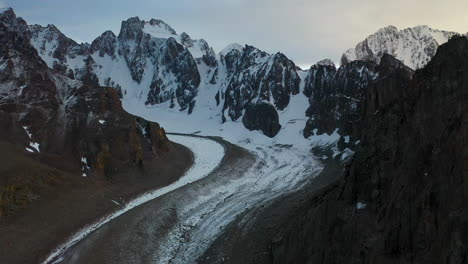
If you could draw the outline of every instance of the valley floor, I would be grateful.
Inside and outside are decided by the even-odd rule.
[[[247,213],[253,213],[269,204],[273,200],[285,194],[296,191],[313,179],[322,169],[321,163],[312,159],[310,154],[299,151],[292,146],[279,144],[270,146],[250,143],[250,151],[216,137],[210,137],[225,146],[225,156],[220,166],[206,177],[196,182],[190,183],[170,193],[135,208],[92,233],[67,251],[59,260],[64,263],[195,263],[212,245],[221,236],[234,221],[242,221],[241,217]]]
[[[161,158],[152,164],[148,164],[144,170],[137,170],[133,167],[118,173],[111,183],[106,181],[98,182],[67,172],[66,168],[58,169],[54,166],[47,166],[51,161],[38,160],[34,154],[25,154],[24,150],[9,144],[0,142],[0,159],[10,161],[0,167],[0,180],[2,175],[20,175],[25,179],[34,179],[48,175],[49,181],[34,185],[36,189],[40,188],[40,195],[30,205],[17,211],[13,214],[0,222],[0,249],[1,263],[17,264],[30,263],[39,263],[57,245],[64,242],[66,238],[84,226],[118,209],[123,204],[137,195],[153,189],[165,186],[175,181],[189,168],[193,161],[192,153],[186,148],[180,145],[174,144],[171,152],[161,154]]]
[[[228,122],[222,125],[216,111],[202,107],[211,113],[195,112],[190,116],[174,109],[164,110],[160,108],[139,108],[124,100],[124,108],[130,113],[161,124],[167,131],[190,134],[196,142],[200,136],[215,140],[225,147],[225,156],[220,166],[210,174],[196,182],[190,183],[156,199],[150,201],[129,211],[84,237],[84,236],[65,246],[65,250],[55,251],[49,260],[57,260],[63,263],[193,263],[204,256],[232,229],[232,225],[252,225],[256,213],[262,208],[267,207],[278,198],[296,192],[311,182],[323,170],[323,162],[312,155],[311,150],[314,146],[332,146],[339,138],[338,134],[315,136],[305,139],[300,132],[306,119],[297,119],[297,113],[302,113],[304,106],[281,113],[284,126],[276,138],[268,138],[259,132],[246,130],[240,122]],[[213,150],[197,148],[195,155]],[[338,150],[331,148],[332,153],[338,156]],[[340,158],[345,158],[348,153],[344,153]]]

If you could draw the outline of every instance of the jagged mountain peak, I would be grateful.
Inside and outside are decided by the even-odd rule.
[[[397,27],[392,25],[388,25],[388,26],[381,28],[374,34],[378,34],[392,32],[398,32],[398,28]]]
[[[7,17],[16,18],[16,15],[13,9],[14,8],[8,7],[4,8],[0,8],[0,17]]]
[[[225,48],[219,52],[220,57],[221,56],[225,56],[233,50],[236,50],[242,52],[244,48],[245,47],[237,43],[233,43],[231,44],[230,44]]]
[[[110,30],[105,31],[104,33],[102,33],[100,37],[103,37],[108,38],[108,37],[112,38],[116,38],[117,36]]]
[[[157,19],[152,19],[148,22],[144,21],[142,21],[143,25],[143,31],[146,33],[151,35],[156,38],[168,38],[173,36],[177,36],[177,34],[175,30],[166,23],[161,20]]]
[[[173,35],[177,35],[176,31],[173,28],[163,21],[159,19],[152,19],[146,23],[154,27],[158,27],[163,30]]]
[[[336,67],[334,62],[332,60],[328,59],[324,59],[319,61],[314,65],[323,66],[325,66]]]
[[[355,60],[365,60],[372,61],[379,63],[383,54],[390,54],[403,62],[404,64],[413,69],[419,69],[425,66],[434,55],[439,45],[447,42],[450,38],[459,33],[433,29],[426,25],[421,25],[410,28],[399,30],[394,26],[388,26],[379,30],[375,33],[369,36],[363,41],[357,44],[357,46],[346,51],[343,55],[340,64],[345,65]]]
[[[193,39],[185,32],[179,35],[177,33],[173,28],[163,21],[159,19],[152,19],[149,21],[140,20],[140,17],[132,17],[122,22],[121,30],[118,37],[120,41],[124,42],[127,41],[136,41],[136,43],[141,43],[142,38],[152,38],[158,40],[168,40],[172,38],[176,40],[180,44],[189,50],[194,58],[199,59],[204,57],[213,57],[215,56],[214,52],[205,40],[201,39]]]
[[[2,23],[8,28],[13,31],[24,33],[27,33],[27,24],[21,17],[17,17],[14,11],[11,7],[9,7],[0,10],[0,23]]]
[[[109,31],[106,31],[93,41],[90,47],[91,53],[95,53],[95,52],[99,51],[99,56],[102,57],[106,54],[112,57],[115,57],[116,45],[117,41],[117,37],[113,32],[108,30]]]
[[[45,37],[49,39],[56,38],[66,39],[69,42],[75,45],[79,45],[75,41],[69,38],[58,29],[55,25],[49,23],[46,27],[36,24],[29,26],[30,32],[33,34],[40,34],[38,33],[44,34]]]
[[[8,11],[12,11],[14,10],[10,7],[6,7],[4,8],[0,8],[0,14]]]

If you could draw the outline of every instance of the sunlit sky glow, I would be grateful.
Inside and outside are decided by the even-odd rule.
[[[0,6],[9,6],[14,8],[16,13],[31,24],[54,24],[69,37],[78,42],[90,42],[106,30],[111,30],[117,34],[120,30],[121,21],[137,15],[142,19],[158,18],[163,20],[174,28],[179,33],[186,32],[193,38],[204,38],[217,52],[232,42],[252,45],[270,53],[283,52],[300,66],[306,67],[324,58],[330,58],[337,63],[345,50],[354,46],[370,34],[385,26],[393,25],[401,29],[418,25],[428,25],[434,28],[464,33],[468,32],[468,0],[392,0],[286,0],[116,0],[0,0]]]

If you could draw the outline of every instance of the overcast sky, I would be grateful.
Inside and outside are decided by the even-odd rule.
[[[309,65],[327,57],[338,63],[342,53],[382,27],[395,24],[399,29],[425,24],[434,28],[466,33],[468,29],[468,0],[291,0],[72,0],[0,0],[0,6],[9,6],[14,8],[17,15],[22,17],[30,24],[54,24],[69,37],[79,42],[90,42],[106,30],[111,30],[118,35],[121,21],[137,15],[142,19],[158,18],[163,20],[174,28],[179,33],[186,32],[193,38],[204,38],[217,52],[231,43],[249,44],[271,53],[281,51],[301,66]]]

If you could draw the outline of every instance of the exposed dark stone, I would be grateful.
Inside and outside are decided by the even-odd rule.
[[[279,117],[277,112],[274,106],[270,104],[266,103],[259,103],[257,104],[249,104],[246,108],[245,113],[242,120],[245,127],[250,130],[259,130],[263,132],[266,136],[271,137],[275,137],[281,128],[281,126],[279,123]]]
[[[40,144],[40,155],[61,155],[65,158],[74,160],[79,164],[81,157],[87,157],[89,168],[87,172],[89,176],[93,175],[110,177],[114,168],[130,163],[141,163],[146,160],[156,158],[158,151],[166,151],[168,147],[164,143],[167,139],[163,130],[156,124],[150,124],[152,133],[148,141],[142,141],[143,137],[142,129],[138,126],[136,118],[125,112],[121,105],[119,91],[112,88],[98,87],[98,80],[94,73],[96,65],[92,57],[88,56],[85,62],[86,66],[80,74],[84,85],[78,82],[74,82],[67,77],[56,73],[49,69],[39,56],[37,52],[30,44],[30,35],[19,30],[11,25],[21,24],[21,18],[14,22],[14,16],[6,20],[3,13],[0,18],[0,57],[6,61],[7,66],[0,74],[0,81],[5,92],[0,98],[1,119],[5,123],[2,127],[0,134],[6,134],[2,138],[14,144],[22,144],[28,148],[30,140]],[[26,127],[32,138],[23,142],[25,133],[24,128],[17,137],[13,133],[17,133],[18,127]],[[1,21],[9,21],[8,25]],[[151,152],[155,155],[146,155]]]
[[[90,48],[91,54],[96,53],[94,52],[99,52],[99,56],[102,57],[105,55],[115,58],[116,54],[117,37],[115,35],[112,31],[106,31],[99,37],[95,39],[92,43]]]
[[[388,56],[382,58],[379,68],[379,77],[367,90],[362,115],[360,143],[352,160],[340,179],[321,190],[310,188],[271,204],[272,208],[256,215],[256,221],[248,225],[256,230],[262,230],[262,237],[253,244],[248,241],[260,233],[251,234],[246,230],[236,236],[236,247],[225,251],[224,258],[237,260],[246,263],[411,263],[466,263],[468,259],[468,206],[467,127],[468,101],[466,86],[468,82],[468,38],[457,36],[441,47],[428,65],[414,74],[398,61]],[[342,174],[341,169],[334,169],[334,173],[323,176],[330,177]],[[332,165],[328,162],[324,173],[329,173]],[[242,252],[231,257],[229,252]],[[278,216],[277,208],[285,208]],[[270,227],[264,227],[269,221],[273,221]]]
[[[281,110],[285,109],[289,104],[291,96],[299,93],[300,79],[296,71],[296,65],[280,52],[274,55],[270,55],[251,46],[247,46],[241,51],[234,49],[220,59],[224,65],[229,76],[226,90],[224,96],[223,113],[226,109],[229,117],[234,121],[238,120],[247,109],[247,105],[253,105],[260,104],[264,102],[273,102],[276,109]]]
[[[356,140],[359,136],[356,131],[359,127],[359,121],[362,108],[362,102],[365,98],[368,86],[378,75],[377,65],[371,62],[361,61],[355,61],[342,67],[338,70],[332,65],[316,65],[312,66],[305,81],[304,94],[309,98],[310,106],[305,113],[309,117],[304,130],[304,136],[307,137],[311,135],[313,130],[317,129],[317,134],[322,134],[324,133],[331,134],[336,128],[341,135],[350,135]]]

